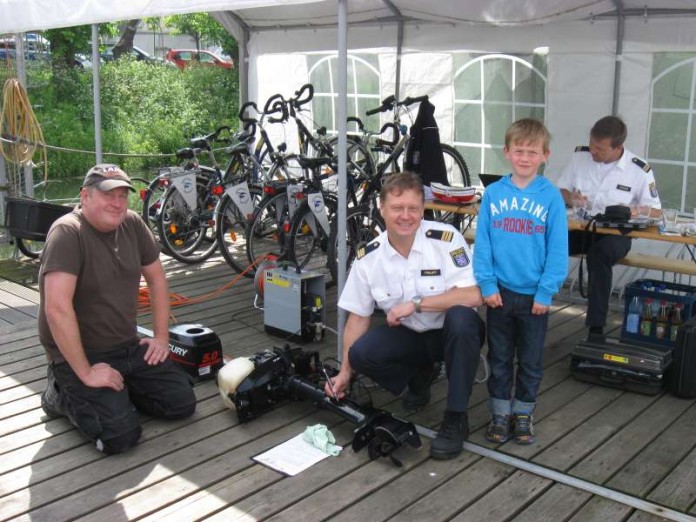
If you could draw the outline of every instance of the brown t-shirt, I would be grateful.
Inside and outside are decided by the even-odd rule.
[[[73,302],[77,317],[82,343],[86,353],[104,351],[135,341],[137,337],[136,330],[138,295],[142,267],[152,263],[159,258],[159,247],[151,232],[138,214],[129,210],[123,222],[116,231],[105,233],[100,232],[90,225],[78,209],[56,220],[49,231],[41,257],[39,280],[41,299],[39,314],[39,336],[50,361],[60,362],[64,361],[53,338],[45,316],[44,291],[44,277],[49,272],[58,271],[76,275],[77,281]]]

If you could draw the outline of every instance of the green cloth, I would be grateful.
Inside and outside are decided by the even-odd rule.
[[[303,439],[322,451],[332,456],[337,456],[343,448],[335,444],[335,438],[325,425],[321,424],[311,426],[307,427],[303,434]]]

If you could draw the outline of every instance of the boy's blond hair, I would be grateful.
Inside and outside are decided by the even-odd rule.
[[[511,145],[518,143],[530,144],[542,143],[544,152],[548,154],[551,136],[544,124],[538,120],[531,118],[525,118],[515,121],[507,130],[505,136],[505,147],[509,149]]]

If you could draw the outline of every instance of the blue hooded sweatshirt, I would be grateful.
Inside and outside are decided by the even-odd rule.
[[[534,301],[544,305],[550,305],[554,294],[558,292],[567,275],[568,267],[568,233],[565,206],[560,191],[546,178],[537,175],[523,190],[512,184],[511,174],[486,187],[478,216],[473,259],[474,274],[484,298],[499,292],[500,285],[519,294],[534,295]]]

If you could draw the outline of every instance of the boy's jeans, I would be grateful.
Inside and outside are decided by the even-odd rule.
[[[520,294],[500,286],[500,293],[503,303],[503,307],[487,309],[488,358],[491,374],[488,380],[491,413],[495,415],[531,414],[535,407],[538,388],[543,374],[543,351],[548,321],[548,314],[534,315],[531,312],[535,296]],[[515,356],[517,356],[514,399],[512,393]]]

